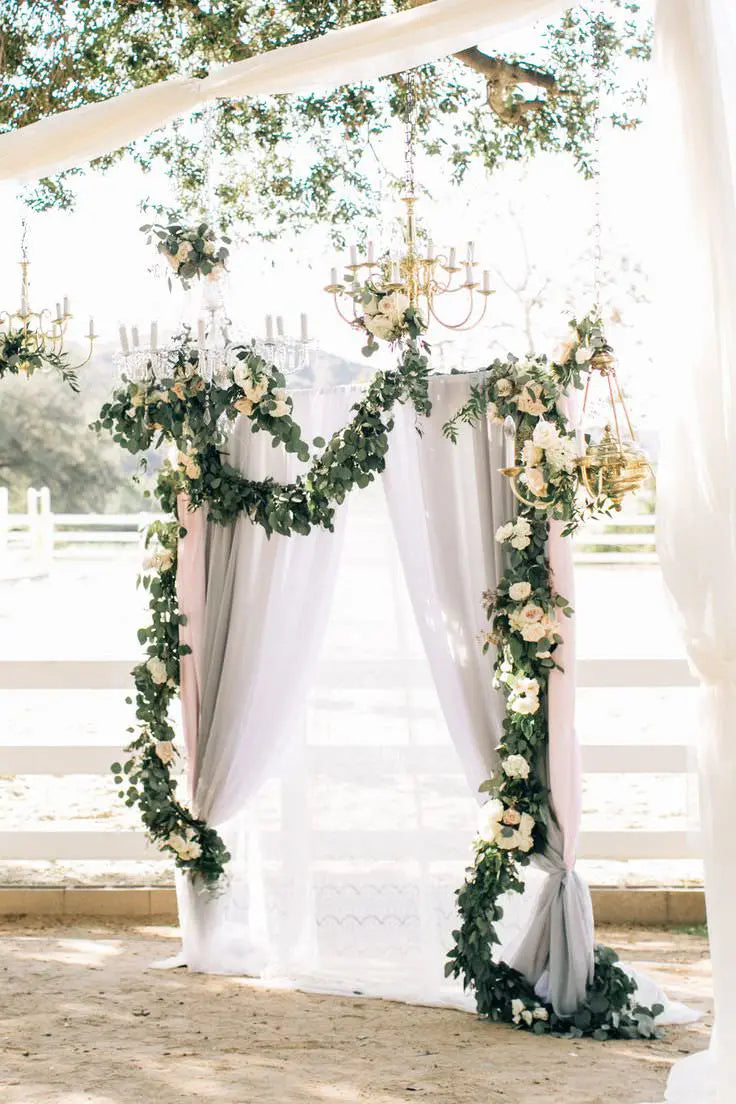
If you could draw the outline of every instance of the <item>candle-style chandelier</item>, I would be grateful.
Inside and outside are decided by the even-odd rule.
[[[233,340],[230,330],[231,323],[221,306],[211,306],[198,318],[196,334],[190,326],[183,326],[183,340],[192,346],[197,374],[206,380],[225,387],[233,380],[233,368],[238,365],[237,350],[246,345],[288,377],[312,366],[317,344],[308,336],[308,319],[304,313],[301,317],[301,334],[299,338],[285,334],[283,316],[276,316],[275,333],[273,315],[266,316],[265,335]],[[137,325],[119,327],[120,353],[115,357],[120,376],[134,382],[154,382],[172,377],[172,367],[177,362],[182,346],[181,335],[168,344],[159,344],[159,321],[153,320],[150,325],[148,342],[142,341]]]
[[[473,242],[468,242],[464,257],[460,261],[456,247],[436,253],[431,239],[422,255],[417,237],[415,156],[416,152],[416,103],[414,75],[411,70],[406,77],[405,183],[403,231],[404,249],[397,253],[385,249],[377,255],[373,242],[369,241],[365,258],[360,256],[355,245],[350,250],[350,263],[344,266],[347,275],[344,282],[339,281],[337,267],[331,270],[330,282],[324,289],[333,296],[335,306],[341,318],[349,324],[356,322],[364,288],[383,293],[404,293],[410,306],[418,309],[428,323],[434,321],[444,328],[457,331],[467,331],[478,325],[485,316],[488,298],[493,292],[490,286],[490,271],[484,270],[480,276]],[[456,322],[441,317],[440,299],[447,304],[451,299],[461,305]],[[351,314],[344,313],[340,300],[343,295],[351,300]]]
[[[21,272],[20,304],[18,309],[0,311],[0,337],[20,337],[24,351],[48,361],[50,367],[65,354],[65,339],[69,321],[73,318],[68,296],[64,296],[62,301],[55,304],[55,313],[49,309],[34,310],[30,302],[29,259],[27,245],[27,222],[23,218],[22,227],[20,268]],[[96,337],[93,321],[90,317],[87,338],[89,345],[87,356],[76,365],[68,365],[68,370],[73,372],[87,364],[91,358]]]

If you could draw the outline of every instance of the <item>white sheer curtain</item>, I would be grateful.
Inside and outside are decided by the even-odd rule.
[[[666,219],[659,247],[666,241],[668,271],[660,272],[659,300],[662,311],[661,349],[665,404],[669,406],[659,473],[659,547],[665,578],[677,606],[690,659],[701,680],[701,814],[716,1014],[711,1053],[683,1061],[673,1068],[666,1098],[674,1104],[731,1104],[736,1082],[736,1009],[732,995],[736,970],[736,835],[733,822],[736,792],[736,483],[736,261],[736,12],[732,0],[665,0],[658,7],[654,133],[662,139],[657,145],[658,186]]]
[[[193,806],[197,814],[215,826],[224,825],[253,797],[288,734],[289,726],[303,702],[330,606],[332,584],[341,546],[345,511],[337,510],[335,532],[317,531],[307,536],[271,536],[244,515],[231,526],[208,525],[206,555],[206,595],[199,661],[201,701],[193,778]],[[271,477],[287,482],[302,467],[294,456],[274,447],[266,433],[253,434],[247,421],[240,418],[229,440],[229,463],[256,479]],[[218,907],[180,884],[183,924],[184,956],[190,965],[206,969],[210,947],[216,943],[218,957],[232,953],[219,925],[211,921]],[[350,388],[294,392],[295,416],[308,440],[319,432],[328,434],[348,420],[348,409],[355,397]],[[233,936],[239,947],[243,937],[236,931]]]

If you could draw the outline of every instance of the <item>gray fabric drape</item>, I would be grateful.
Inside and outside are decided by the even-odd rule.
[[[503,697],[492,689],[489,658],[482,655],[477,636],[487,627],[479,599],[484,590],[493,590],[503,571],[501,546],[495,541],[495,530],[515,515],[514,504],[507,481],[497,470],[504,465],[501,426],[484,424],[460,428],[457,445],[444,439],[441,426],[464,403],[478,375],[437,376],[431,383],[432,417],[422,420],[420,437],[411,410],[400,411],[392,437],[391,461],[384,478],[394,529],[411,598],[449,730],[474,792],[497,766],[496,747],[505,710]],[[547,850],[534,861],[547,875],[527,928],[510,961],[562,1015],[579,1008],[593,972],[593,917],[588,885],[565,863],[565,840],[555,821],[549,825]],[[565,678],[574,679],[574,655],[569,647],[565,661],[570,668]],[[572,556],[568,541],[562,549],[556,548],[557,558]],[[570,771],[580,770],[576,759],[564,759]]]
[[[233,526],[208,525],[207,546],[207,582],[202,667],[200,721],[195,774],[194,803],[197,813],[218,826],[242,809],[264,777],[266,769],[281,746],[291,717],[304,700],[312,664],[329,614],[335,570],[340,554],[345,510],[338,510],[334,532],[315,531],[306,536],[267,536],[263,528],[242,515]],[[300,466],[294,456],[274,447],[265,433],[252,434],[249,422],[239,421],[229,443],[229,462],[253,478],[293,479]],[[349,387],[294,392],[295,415],[307,440],[319,432],[328,435],[347,420],[349,408],[360,392]]]

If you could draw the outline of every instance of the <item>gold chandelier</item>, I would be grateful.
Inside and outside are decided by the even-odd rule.
[[[436,253],[431,239],[422,256],[417,238],[415,161],[416,143],[416,103],[413,72],[409,71],[406,80],[405,169],[405,195],[401,198],[405,208],[403,223],[403,251],[392,254],[389,249],[376,257],[373,242],[368,242],[366,257],[360,257],[355,246],[350,248],[350,263],[344,266],[349,275],[346,283],[339,282],[337,268],[332,269],[330,282],[324,289],[334,297],[334,303],[340,317],[350,325],[358,318],[359,290],[362,286],[381,293],[397,292],[406,295],[410,306],[418,309],[428,323],[433,320],[446,329],[465,332],[478,325],[485,316],[488,298],[493,292],[490,286],[490,271],[484,270],[480,274],[473,242],[468,242],[463,260],[459,260],[457,247]],[[462,304],[458,321],[452,322],[440,317],[437,301],[444,297],[455,297],[454,301]],[[339,298],[346,294],[352,301],[352,317],[344,314]]]
[[[49,360],[57,360],[65,353],[64,344],[68,324],[72,317],[68,295],[55,304],[55,312],[47,308],[35,311],[30,304],[29,261],[26,242],[27,226],[24,219],[22,232],[20,265],[21,273],[20,304],[18,309],[0,311],[0,337],[21,338],[23,351],[31,355],[37,355]],[[71,369],[75,371],[91,359],[95,338],[93,318],[90,318],[87,339],[89,347],[86,357]]]

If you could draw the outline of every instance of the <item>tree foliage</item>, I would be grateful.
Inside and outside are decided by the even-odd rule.
[[[162,0],[155,2],[96,0],[18,0],[0,13],[0,130],[14,129],[55,113],[177,75],[203,76],[212,67],[313,38],[336,28],[380,16],[385,9],[381,0]],[[643,92],[643,66],[649,55],[650,25],[633,0],[608,0],[602,11],[573,8],[539,34],[536,48],[526,56],[503,54],[492,58],[476,49],[416,70],[418,133],[425,150],[444,161],[450,174],[460,182],[471,164],[479,161],[489,169],[540,151],[567,151],[585,175],[591,172],[594,119],[601,94],[606,114],[617,127],[635,126]],[[341,87],[323,95],[281,96],[220,101],[211,113],[201,111],[134,144],[132,154],[144,168],[162,162],[173,178],[184,206],[190,206],[201,193],[206,164],[215,148],[222,159],[217,190],[222,211],[245,223],[251,236],[275,236],[284,225],[297,229],[318,221],[340,227],[373,213],[376,199],[369,182],[369,149],[406,109],[406,83],[400,75],[365,84]],[[31,199],[35,207],[69,206],[73,201],[74,172],[40,182]],[[119,154],[97,160],[96,167],[107,168]],[[397,0],[397,9],[427,0]]]

